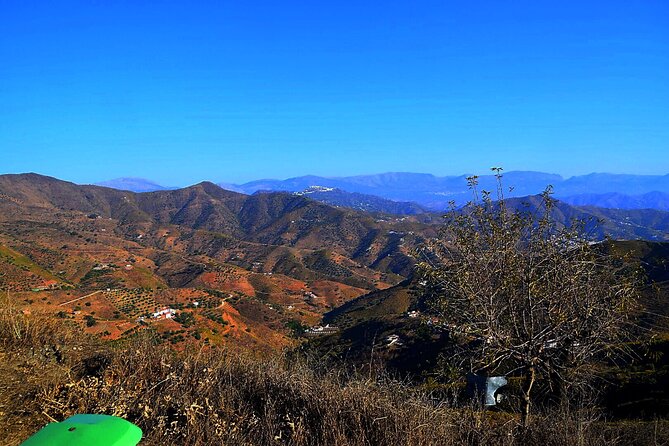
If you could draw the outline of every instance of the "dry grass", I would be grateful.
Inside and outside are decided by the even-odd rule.
[[[143,444],[152,445],[414,445],[529,445],[664,444],[669,437],[666,423],[611,424],[596,422],[585,412],[562,411],[537,416],[529,429],[521,431],[515,416],[440,403],[407,385],[383,378],[357,377],[312,366],[309,361],[282,356],[256,357],[251,354],[197,351],[178,354],[165,347],[154,345],[149,337],[139,338],[111,348],[86,337],[61,321],[35,315],[26,315],[7,309],[0,313],[0,432],[4,444],[17,444],[49,421],[63,419],[75,413],[105,413],[124,417],[140,426],[146,434]]]

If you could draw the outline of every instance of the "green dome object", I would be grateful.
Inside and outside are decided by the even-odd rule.
[[[60,423],[50,423],[20,445],[23,446],[136,446],[142,438],[142,430],[133,424],[121,418],[105,415],[80,414],[71,417]]]

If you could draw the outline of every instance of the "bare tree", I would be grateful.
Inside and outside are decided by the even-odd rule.
[[[460,364],[477,373],[503,372],[522,376],[522,422],[526,427],[530,416],[533,386],[541,379],[568,384],[583,383],[593,372],[592,364],[605,355],[617,354],[628,338],[636,297],[635,276],[616,259],[597,249],[584,235],[584,225],[579,221],[566,226],[557,223],[551,216],[555,206],[550,187],[542,194],[539,207],[512,209],[504,198],[501,169],[493,168],[497,181],[497,192],[477,191],[477,177],[467,179],[476,199],[461,210],[451,209],[440,237],[426,247],[420,269],[435,293],[432,302],[443,324],[464,346]]]

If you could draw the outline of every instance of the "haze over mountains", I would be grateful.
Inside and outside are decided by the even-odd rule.
[[[127,192],[99,186],[82,186],[35,174],[0,175],[0,194],[40,208],[44,206],[95,214],[116,219],[126,225],[174,224],[197,230],[213,231],[254,243],[286,244],[297,247],[316,249],[326,243],[330,248],[343,247],[342,254],[356,259],[360,256],[366,257],[366,265],[374,265],[387,260],[397,260],[403,269],[406,265],[404,257],[387,257],[397,242],[393,237],[383,239],[381,228],[388,221],[404,222],[402,231],[422,232],[441,221],[441,213],[428,211],[412,203],[392,201],[374,196],[320,187],[307,188],[304,192],[257,192],[251,195],[227,190],[211,182],[206,182],[180,189],[138,193]],[[667,240],[669,236],[669,212],[651,209],[610,209],[591,206],[574,206],[561,201],[554,211],[553,217],[562,224],[568,224],[572,218],[602,222],[592,226],[591,237],[601,239],[607,235],[617,239]],[[537,198],[527,194],[524,198],[513,198],[510,203],[536,205]],[[380,251],[366,251],[372,240],[380,242]],[[15,203],[11,200],[4,204],[10,214]]]
[[[561,200],[576,206],[589,205],[606,208],[625,209],[646,209],[669,210],[669,194],[655,191],[639,195],[627,195],[614,192],[610,193],[596,194],[588,194],[574,195],[566,197],[561,197]]]
[[[415,203],[420,206],[399,206],[399,213],[413,214],[425,210],[445,210],[451,200],[460,206],[472,198],[467,183],[467,175],[439,177],[429,174],[401,172],[379,174],[341,177],[302,176],[283,180],[265,179],[240,184],[218,183],[225,189],[248,194],[264,191],[302,192],[311,190],[312,198],[332,204],[346,206],[340,203],[360,203],[356,206],[347,206],[364,210],[381,210],[368,203],[375,201],[372,196],[394,201]],[[640,175],[595,173],[567,178],[555,174],[527,171],[516,171],[503,174],[507,197],[520,197],[537,194],[543,191],[547,185],[552,185],[556,197],[567,203],[582,206],[593,206],[622,209],[669,209],[669,175]],[[123,178],[97,184],[109,187],[137,192],[143,192],[169,189],[148,180]],[[479,190],[496,190],[495,179],[493,175],[481,175],[479,179]],[[344,197],[345,193],[364,194],[366,198],[359,195]],[[313,186],[320,186],[321,190],[316,191]]]
[[[147,179],[131,177],[123,177],[97,183],[96,185],[107,187],[120,190],[128,190],[134,192],[150,192],[162,190],[168,190],[174,188],[165,187]]]

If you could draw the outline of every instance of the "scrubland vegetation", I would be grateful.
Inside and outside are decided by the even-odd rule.
[[[0,313],[0,432],[4,444],[15,445],[48,422],[63,419],[75,413],[103,413],[121,416],[139,425],[146,434],[142,444],[205,445],[211,444],[256,445],[465,445],[661,444],[669,438],[669,423],[663,422],[607,423],[588,407],[564,407],[545,412],[538,410],[533,423],[526,428],[521,428],[515,415],[484,410],[467,403],[440,400],[433,395],[379,374],[359,374],[324,368],[316,360],[285,355],[257,357],[250,354],[221,350],[179,353],[153,342],[150,337],[136,337],[115,345],[105,344],[84,335],[65,322],[8,309]]]

